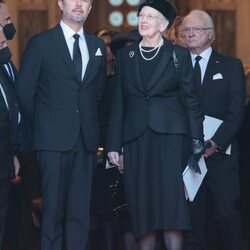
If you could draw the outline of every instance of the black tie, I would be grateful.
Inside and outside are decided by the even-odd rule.
[[[200,56],[196,56],[195,61],[196,61],[194,67],[195,83],[195,90],[197,94],[199,94],[201,87],[201,69],[199,63],[199,61],[203,58]]]
[[[82,59],[79,45],[79,41],[80,35],[78,34],[74,34],[73,36],[75,40],[73,48],[73,62],[75,66],[76,72],[79,80],[81,81],[82,77]]]

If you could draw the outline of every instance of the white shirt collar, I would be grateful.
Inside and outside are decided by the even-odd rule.
[[[208,63],[208,61],[210,57],[212,52],[212,48],[210,47],[208,48],[202,52],[199,56],[203,57],[202,58],[201,60],[206,60]],[[195,59],[197,55],[198,54],[195,54],[191,53],[192,62],[195,63]]]
[[[72,38],[74,34],[77,34],[75,33],[79,34],[81,39],[84,40],[85,40],[83,28],[82,28],[77,32],[76,32],[72,29],[66,24],[65,24],[62,19],[60,22],[60,25],[62,29],[66,40],[68,40]]]

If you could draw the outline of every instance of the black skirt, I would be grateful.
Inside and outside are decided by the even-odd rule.
[[[184,190],[184,186],[182,178],[182,172],[186,166],[188,154],[188,138],[183,135],[161,134],[148,129],[142,136],[124,145],[124,169],[126,193],[128,202],[131,224],[136,238],[146,234],[154,230],[186,230],[190,229],[190,224]]]

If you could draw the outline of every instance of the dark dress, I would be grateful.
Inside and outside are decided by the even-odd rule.
[[[182,173],[187,161],[188,139],[185,135],[158,133],[148,128],[141,136],[125,144],[124,147],[125,182],[132,226],[136,237],[141,236],[153,230],[190,229],[189,217],[187,213],[187,208],[182,177]],[[140,57],[139,58],[141,77],[145,91],[147,88],[147,84],[151,76],[162,60],[162,52],[160,49],[159,53],[153,60],[147,61]],[[150,52],[146,57],[151,57]]]
[[[119,51],[117,56],[116,79],[115,88],[108,132],[108,138],[106,147],[108,152],[119,152],[123,146],[124,160],[124,173],[127,199],[132,228],[135,236],[137,238],[155,230],[190,230],[190,225],[182,177],[182,172],[186,165],[189,149],[189,138],[203,139],[202,122],[204,118],[200,110],[198,101],[194,93],[193,72],[189,50],[175,45],[176,56],[179,60],[180,76],[178,76],[173,61],[173,44],[165,40],[159,52],[152,60],[147,61],[143,59],[140,53],[138,43],[133,44]],[[151,54],[145,53],[147,58],[151,58],[156,51]],[[182,87],[180,92],[179,77],[182,83]]]

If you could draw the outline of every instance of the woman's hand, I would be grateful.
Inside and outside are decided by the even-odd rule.
[[[117,152],[109,152],[108,154],[109,162],[117,167],[120,173],[123,173],[123,155],[119,155],[119,153]]]
[[[14,155],[14,161],[13,159],[14,163],[14,176],[11,180],[12,183],[16,185],[17,185],[21,182],[21,178],[18,173],[19,173],[20,168],[20,164],[18,159],[16,155]]]
[[[122,153],[119,157],[119,162],[120,166],[117,166],[120,173],[123,174],[124,167],[123,162],[123,155]]]
[[[204,154],[204,157],[207,158],[211,156],[216,152],[217,152],[218,146],[214,141],[210,140],[209,140],[205,142],[205,145],[209,144],[209,146],[207,146]]]
[[[201,174],[201,171],[199,166],[198,163],[202,155],[205,151],[205,147],[204,142],[203,140],[193,139],[192,138],[191,150],[191,154],[188,160],[188,164],[190,168],[191,168],[197,173]]]
[[[110,163],[115,165],[119,167],[121,166],[120,163],[119,158],[120,160],[119,153],[117,152],[108,152],[108,156]]]

